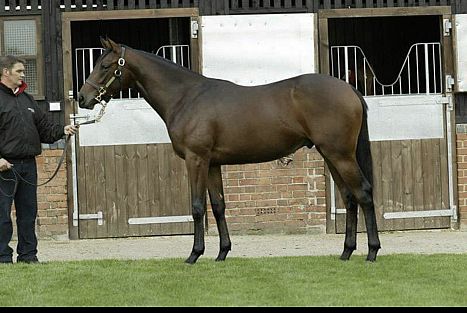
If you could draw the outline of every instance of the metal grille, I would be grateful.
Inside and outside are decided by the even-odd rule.
[[[28,93],[32,94],[36,94],[39,92],[38,87],[37,63],[35,59],[28,59],[30,60],[26,60],[25,71],[25,80],[28,86]]]
[[[378,79],[366,56],[360,47],[356,46],[337,46],[331,47],[331,72],[332,76],[340,78],[351,84],[365,96],[388,95],[417,94],[437,94],[442,93],[442,75],[441,48],[440,43],[416,43],[411,46],[397,77],[392,84],[382,84]]]
[[[4,49],[3,53],[17,56],[26,58],[25,71],[25,80],[28,85],[28,92],[32,94],[38,94],[38,70],[36,57],[37,55],[36,30],[36,24],[35,20],[13,20],[9,21],[4,21],[4,30],[3,34],[4,44]]]
[[[190,56],[189,45],[164,45],[166,46],[162,46],[156,51],[156,55],[158,55],[182,66],[189,68],[191,68],[190,61]]]
[[[36,47],[36,22],[33,20],[17,20],[13,21],[4,21],[4,39],[5,53],[15,55],[36,55],[37,52]]]
[[[76,48],[75,51],[75,63],[74,70],[75,68],[74,90],[77,92],[85,82],[86,79],[92,71],[95,65],[96,60],[97,60],[104,50],[103,48]]]

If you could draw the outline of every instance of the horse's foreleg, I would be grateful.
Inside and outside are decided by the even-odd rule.
[[[205,248],[204,235],[204,225],[203,219],[206,209],[206,192],[208,173],[208,167],[209,161],[202,158],[196,155],[192,154],[186,156],[185,160],[189,178],[191,190],[192,204],[192,214],[194,221],[194,242],[191,254],[186,260],[185,262],[193,265],[204,252]]]
[[[357,222],[358,218],[357,214],[358,204],[355,198],[350,191],[346,186],[344,182],[332,163],[326,158],[325,159],[334,180],[338,187],[346,208],[346,228],[344,245],[344,249],[340,257],[341,260],[348,260],[357,246]]]
[[[211,204],[214,216],[216,220],[217,228],[219,233],[220,239],[220,249],[216,261],[221,261],[225,260],[226,256],[231,249],[231,243],[230,239],[227,225],[225,217],[225,204],[220,166],[212,166],[209,168],[208,181],[208,190]]]

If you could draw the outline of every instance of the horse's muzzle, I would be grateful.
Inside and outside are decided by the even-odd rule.
[[[79,93],[78,98],[78,103],[80,108],[87,109],[93,109],[95,104],[98,102],[93,98],[89,99],[87,99],[83,94]]]

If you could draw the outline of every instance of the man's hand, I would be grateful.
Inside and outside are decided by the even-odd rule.
[[[3,158],[1,158],[0,161],[0,171],[5,171],[11,169],[13,165]]]
[[[77,133],[79,126],[80,125],[68,125],[64,127],[64,133],[67,135],[73,135]]]

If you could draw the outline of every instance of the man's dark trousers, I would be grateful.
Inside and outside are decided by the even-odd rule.
[[[13,199],[15,204],[18,239],[17,250],[18,255],[17,260],[27,261],[36,259],[37,249],[37,239],[35,231],[35,225],[37,213],[37,168],[35,158],[30,159],[8,160],[13,166],[18,175],[11,169],[6,171],[0,172],[0,253],[0,262],[12,262],[13,249],[9,245],[13,232],[13,227],[11,217],[11,211]]]

